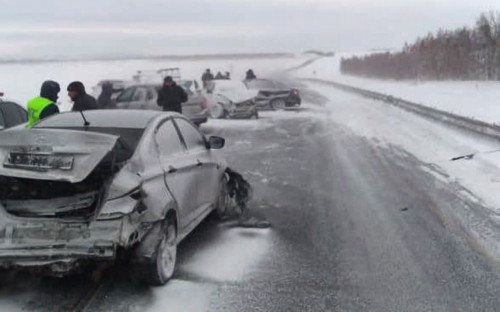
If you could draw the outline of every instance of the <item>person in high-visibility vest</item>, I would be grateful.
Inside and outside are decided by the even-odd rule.
[[[28,101],[27,108],[28,112],[29,120],[27,127],[30,127],[37,122],[42,119],[58,113],[59,113],[59,109],[57,105],[58,94],[60,91],[60,87],[58,83],[54,81],[48,80],[43,83],[41,87],[40,96],[35,97]]]

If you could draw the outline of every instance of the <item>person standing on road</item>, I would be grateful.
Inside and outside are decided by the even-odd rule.
[[[185,90],[174,82],[171,76],[165,77],[163,87],[159,90],[158,95],[157,104],[162,107],[164,111],[170,111],[177,112],[182,114],[182,104],[188,100],[188,96]]]
[[[55,114],[59,113],[59,109],[57,105],[58,94],[60,91],[60,87],[58,83],[54,81],[48,80],[43,83],[41,87],[40,96],[35,97],[28,101],[27,107],[29,120],[27,127],[29,128],[34,124],[40,120]]]
[[[113,84],[109,82],[106,82],[102,84],[102,90],[97,100],[97,104],[100,109],[110,109],[115,108],[115,106],[112,99],[113,89]]]
[[[201,80],[202,80],[203,88],[206,89],[207,87],[208,82],[214,80],[214,77],[210,70],[211,69],[206,69],[206,70],[203,74]]]
[[[249,69],[246,73],[246,80],[252,80],[257,78],[252,69]]]
[[[215,77],[216,80],[221,80],[225,78],[222,74],[221,72],[217,72],[216,76]]]
[[[80,111],[98,109],[97,102],[95,98],[91,96],[86,93],[85,88],[82,82],[78,81],[74,81],[69,84],[67,88],[69,98],[74,102],[72,109],[72,111]]]

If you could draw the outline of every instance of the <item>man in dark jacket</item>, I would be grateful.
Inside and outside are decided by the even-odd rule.
[[[80,111],[96,109],[98,108],[97,103],[95,98],[91,96],[86,93],[84,85],[79,81],[74,81],[69,84],[67,88],[69,98],[74,102],[72,109],[72,111]]]
[[[202,80],[203,88],[206,89],[207,87],[208,82],[214,80],[214,77],[210,70],[211,69],[206,69],[206,70],[203,74],[201,80]]]
[[[173,80],[171,76],[165,77],[163,87],[159,90],[158,95],[157,104],[162,107],[164,111],[172,111],[177,112],[182,114],[182,108],[181,104],[188,100],[188,96],[184,89],[176,84]]]
[[[112,97],[113,91],[114,93],[113,84],[110,82],[106,82],[102,84],[102,91],[97,100],[98,107],[101,109],[110,109],[115,108],[114,101],[113,103]]]

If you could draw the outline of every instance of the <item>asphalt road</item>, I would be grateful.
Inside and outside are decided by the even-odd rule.
[[[226,154],[230,164],[249,179],[255,190],[249,213],[272,223],[272,229],[239,229],[207,220],[179,245],[179,261],[175,279],[164,288],[149,288],[139,285],[127,277],[127,267],[117,267],[107,272],[96,287],[83,277],[59,279],[33,277],[22,274],[15,276],[0,291],[0,309],[31,311],[64,311],[74,309],[89,311],[396,311],[498,311],[500,306],[500,278],[496,267],[456,222],[451,208],[459,206],[481,209],[458,197],[431,174],[425,172],[417,159],[395,147],[384,148],[366,139],[356,136],[340,124],[332,123],[318,96],[309,95],[308,100],[314,104],[297,111],[263,113],[260,121],[250,120],[212,122],[202,128],[206,133],[221,135],[227,138]]]

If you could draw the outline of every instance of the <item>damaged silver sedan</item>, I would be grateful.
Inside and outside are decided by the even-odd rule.
[[[179,114],[150,111],[122,110],[95,111],[63,113],[44,120],[30,129],[16,128],[0,132],[0,269],[28,269],[61,276],[120,259],[127,259],[139,278],[152,285],[162,285],[172,277],[175,267],[177,244],[187,235],[213,210],[224,211],[226,183],[225,171],[227,163],[213,150],[224,147],[224,139],[212,136],[207,140],[191,122]]]

